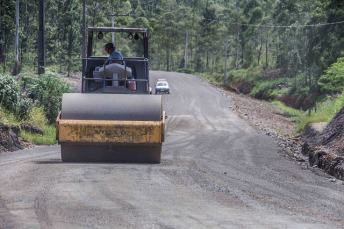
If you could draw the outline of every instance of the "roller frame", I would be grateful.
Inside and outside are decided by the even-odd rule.
[[[88,43],[86,49],[86,16],[84,10],[83,15],[84,30],[83,37],[82,73],[81,93],[67,93],[62,96],[62,108],[56,120],[56,138],[61,146],[61,158],[63,162],[104,162],[161,163],[162,144],[165,136],[165,113],[162,109],[162,101],[161,97],[150,95],[149,76],[148,39],[147,29],[133,28],[98,27],[88,27],[87,32]],[[100,83],[93,77],[96,67],[104,64],[108,57],[102,57],[92,56],[93,39],[100,32],[138,33],[142,35],[143,57],[124,57],[125,66],[132,68],[132,79],[136,84],[135,89],[129,89],[122,85],[111,84],[111,79],[102,78]],[[84,9],[87,7],[84,0]]]

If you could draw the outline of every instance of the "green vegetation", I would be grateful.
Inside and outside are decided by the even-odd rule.
[[[26,139],[37,145],[50,145],[55,144],[57,143],[56,136],[56,129],[54,125],[49,125],[51,126],[44,126],[40,129],[45,133],[43,135],[35,134],[29,132],[23,131],[21,131],[21,137],[24,139]]]
[[[344,94],[339,94],[331,96],[326,96],[325,100],[316,104],[316,106],[310,111],[302,111],[285,106],[282,102],[278,101],[274,101],[271,103],[287,113],[287,116],[292,120],[296,122],[296,132],[300,133],[306,129],[309,124],[313,123],[324,122],[329,123],[334,117],[344,106]]]
[[[27,97],[26,91],[27,87],[26,86],[22,87],[20,85],[18,82],[20,80],[20,76],[16,77],[12,77],[8,75],[2,76],[0,74],[0,101],[1,107],[2,107],[12,113],[16,116],[21,119],[23,119],[27,118],[29,111],[30,113],[31,106],[31,102]]]
[[[191,69],[180,68],[182,69],[177,69],[176,72],[185,73],[189,74],[193,74],[195,72]]]
[[[338,58],[337,62],[333,64],[326,70],[326,74],[322,75],[317,83],[321,86],[322,90],[328,93],[336,93],[343,90],[344,84],[344,58]]]
[[[1,76],[0,74],[0,99],[1,103],[0,110],[0,122],[9,126],[17,126],[26,125],[43,131],[43,135],[33,133],[22,130],[21,133],[21,137],[39,145],[44,144],[52,144],[56,143],[56,136],[54,124],[61,107],[62,94],[72,92],[66,82],[60,79],[57,74],[48,71],[46,74],[38,75],[31,73],[24,73],[15,77],[9,75]]]
[[[219,86],[223,84],[223,76],[220,75],[222,74],[216,73],[211,73],[213,74],[207,73],[197,73],[195,74],[202,78],[206,79],[211,83],[217,86]]]
[[[42,107],[45,115],[48,119],[48,123],[51,124],[55,123],[57,115],[61,109],[62,103],[62,97],[63,93],[68,93],[72,92],[72,91],[64,80],[58,78],[56,73],[48,72],[39,76],[37,75],[31,76],[25,79],[28,81],[29,89],[29,96],[33,99],[37,99],[38,105]]]
[[[319,103],[312,109],[310,117],[308,112],[304,112],[303,115],[299,118],[298,123],[296,127],[296,131],[298,132],[302,132],[310,123],[325,122],[329,123],[334,117],[344,106],[344,94],[336,94],[338,95],[329,96],[325,96],[327,97],[325,101]]]
[[[303,116],[304,112],[296,109],[291,108],[287,106],[283,103],[275,100],[276,101],[272,101],[271,103],[280,109],[284,111],[291,120],[295,122],[300,122],[301,117]]]
[[[228,34],[227,59],[228,70],[266,69],[280,69],[280,76],[294,79],[303,74],[303,80],[298,82],[300,87],[308,86],[311,94],[319,91],[318,81],[326,69],[343,56],[342,48],[344,31],[341,24],[344,8],[340,2],[333,0],[324,2],[320,0],[309,1],[287,1],[283,0],[271,1],[244,0],[240,1],[206,0],[152,0],[140,1],[118,0],[106,0],[102,1],[88,0],[86,10],[86,27],[112,26],[112,17],[106,16],[115,13],[130,15],[114,17],[114,27],[148,27],[149,38],[150,70],[182,71],[186,63],[187,72],[209,73],[224,72],[227,34]],[[61,1],[45,0],[46,22],[46,67],[56,71],[63,71],[67,72],[80,71],[81,65],[80,59],[82,43],[81,35],[82,27],[82,1],[75,0]],[[22,71],[37,70],[37,49],[38,3],[34,0],[24,0],[19,7],[19,27],[20,32],[19,47],[19,67]],[[15,45],[15,0],[2,1],[0,36],[0,71],[6,72],[14,67]],[[128,40],[128,34],[115,34],[115,43],[118,50],[125,56],[142,56],[142,51],[138,48],[143,38]],[[93,49],[94,55],[106,55],[103,45],[112,40],[112,33],[104,33],[104,38],[96,40]],[[186,46],[188,51],[185,59]]]
[[[43,107],[33,107],[32,111],[30,113],[30,118],[25,121],[24,123],[37,128],[43,131],[43,135],[31,133],[23,130],[21,132],[21,137],[30,141],[37,145],[49,145],[57,143],[56,138],[56,132],[55,125],[50,125],[48,124],[48,120],[45,115],[44,112]]]
[[[20,126],[20,123],[17,118],[14,114],[14,113],[9,112],[1,106],[0,107],[0,122],[4,124],[4,125],[11,126]]]
[[[262,80],[262,70],[261,68],[253,67],[253,68],[234,70],[233,70],[229,72],[229,76],[231,76],[231,78],[235,83],[239,82],[244,81],[250,84],[254,85],[260,81]]]

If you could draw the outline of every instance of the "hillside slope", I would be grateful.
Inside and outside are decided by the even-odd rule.
[[[326,127],[321,133],[313,132],[308,129],[305,133],[305,142],[302,148],[302,153],[308,157],[310,165],[318,167],[324,170],[331,175],[335,176],[338,179],[344,180],[344,107],[337,114],[334,118]]]

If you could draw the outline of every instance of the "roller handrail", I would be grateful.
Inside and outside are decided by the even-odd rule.
[[[108,78],[104,79],[100,78],[97,78],[96,80],[113,81],[132,81],[143,82],[147,82],[150,80],[144,79],[114,79]],[[94,80],[96,79],[94,78],[83,78],[83,80]]]
[[[143,59],[139,58],[135,59],[137,58],[123,58],[124,61],[142,62],[148,62],[148,59],[144,58]],[[84,60],[88,60],[92,61],[99,60],[110,60],[106,57],[102,58],[103,57],[97,58],[99,57],[95,58],[91,57],[92,58],[87,57],[89,58],[81,58]],[[117,60],[115,59],[110,59],[113,60]],[[119,58],[118,60],[120,60]]]

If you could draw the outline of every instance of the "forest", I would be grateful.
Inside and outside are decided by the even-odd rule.
[[[297,85],[317,91],[317,82],[327,68],[343,56],[344,28],[344,2],[337,0],[318,0],[312,1],[290,0],[245,0],[241,1],[215,0],[111,0],[98,1],[86,0],[87,13],[86,27],[112,26],[112,19],[115,27],[143,27],[149,29],[149,46],[151,69],[174,71],[185,67],[195,72],[223,72],[227,53],[228,69],[247,69],[253,67],[279,69],[284,77],[292,78],[303,74],[303,80]],[[82,0],[45,0],[45,17],[46,67],[60,71],[80,71],[80,61],[82,38]],[[0,54],[1,70],[5,72],[13,67],[15,57],[16,3],[19,7],[19,61],[21,68],[30,66],[33,70],[37,67],[38,1],[32,0],[1,0]],[[122,38],[116,41],[117,49],[125,56],[132,55],[130,40]],[[111,41],[111,34],[106,34],[104,40]],[[110,17],[115,13],[128,16]],[[99,51],[104,52],[100,46]],[[226,43],[228,46],[226,54]]]
[[[181,0],[86,0],[86,27],[122,27],[147,28],[149,35],[149,61],[151,70],[175,71],[205,75],[210,82],[230,87],[237,86],[243,81],[248,89],[240,91],[260,99],[279,100],[294,108],[305,110],[314,107],[317,103],[335,95],[341,94],[344,83],[344,1],[337,0]],[[0,0],[0,75],[13,75],[15,81],[20,81],[20,73],[38,73],[38,62],[39,0]],[[44,0],[45,18],[45,71],[68,74],[81,71],[82,37],[82,22],[83,0]],[[143,54],[138,51],[135,39],[130,40],[126,35],[112,38],[112,34],[108,33],[94,45],[95,54],[106,56],[103,44],[113,41],[123,57],[139,56]],[[35,86],[27,89],[32,95],[34,87],[37,95],[40,82],[36,82]],[[27,90],[26,81],[18,87]],[[51,115],[53,121],[58,106]]]

